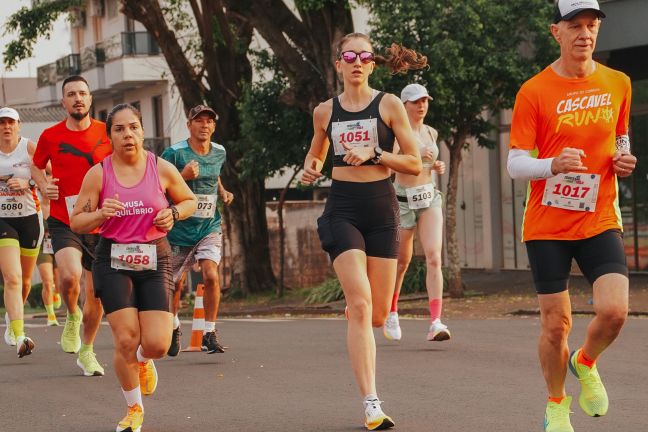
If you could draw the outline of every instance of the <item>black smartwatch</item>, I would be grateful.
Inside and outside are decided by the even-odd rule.
[[[379,164],[381,160],[383,152],[383,150],[378,146],[377,145],[374,149],[375,155],[371,160],[374,164]]]
[[[175,205],[168,208],[170,208],[172,212],[173,222],[175,223],[179,218],[179,212]]]

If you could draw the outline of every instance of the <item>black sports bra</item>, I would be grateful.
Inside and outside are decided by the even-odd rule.
[[[354,147],[379,146],[384,152],[393,152],[395,137],[392,129],[382,120],[379,110],[380,102],[384,96],[385,92],[380,92],[365,109],[357,112],[350,112],[343,109],[337,96],[332,99],[333,107],[330,121],[327,127],[327,133],[330,143],[329,148],[333,161],[333,166],[352,166],[343,161],[346,151]],[[373,161],[367,160],[361,165],[372,165]]]

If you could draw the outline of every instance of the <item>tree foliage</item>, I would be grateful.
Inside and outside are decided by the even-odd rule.
[[[49,39],[54,23],[60,15],[68,12],[72,8],[82,5],[82,0],[54,0],[48,1],[34,2],[33,8],[23,7],[13,14],[9,18],[5,24],[5,35],[18,33],[18,37],[7,44],[3,53],[5,66],[9,70],[16,66],[19,61],[31,57],[33,53],[33,48],[38,38],[43,37]]]
[[[545,0],[467,0],[459,1],[449,0],[393,1],[367,0],[362,2],[369,7],[373,15],[371,22],[375,49],[380,50],[395,41],[428,56],[429,68],[404,76],[388,76],[384,73],[376,75],[376,80],[385,88],[398,94],[405,84],[416,81],[424,85],[433,96],[427,121],[440,131],[440,138],[450,150],[450,161],[447,193],[446,230],[450,295],[463,296],[460,272],[458,245],[456,234],[457,188],[459,169],[463,150],[471,138],[484,147],[493,148],[495,143],[490,134],[496,129],[491,118],[501,110],[512,107],[517,92],[521,84],[552,61],[557,53],[548,29],[553,7]]]

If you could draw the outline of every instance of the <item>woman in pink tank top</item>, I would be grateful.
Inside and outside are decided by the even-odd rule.
[[[95,295],[100,298],[112,330],[115,348],[115,370],[128,406],[128,413],[118,424],[116,431],[139,431],[143,422],[142,395],[152,394],[157,386],[157,372],[152,360],[163,357],[171,343],[172,321],[169,299],[173,289],[171,269],[171,251],[166,236],[175,221],[189,217],[196,210],[197,200],[174,166],[144,149],[141,115],[134,106],[121,104],[114,107],[106,121],[107,132],[113,144],[113,154],[88,171],[83,181],[77,203],[71,217],[71,229],[78,233],[88,233],[99,227],[101,236],[92,269]]]

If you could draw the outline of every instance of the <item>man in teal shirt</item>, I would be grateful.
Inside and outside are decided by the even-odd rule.
[[[215,326],[220,300],[220,290],[218,268],[222,254],[221,216],[216,205],[219,194],[226,205],[232,202],[234,196],[222,187],[219,177],[227,154],[224,147],[210,141],[216,127],[217,114],[208,106],[199,105],[189,110],[187,126],[190,134],[188,139],[177,143],[165,150],[161,157],[174,164],[198,199],[198,208],[192,216],[176,223],[167,236],[172,247],[173,255],[172,261],[174,282],[176,291],[180,290],[183,284],[183,275],[197,262],[202,271],[204,290],[205,327],[202,340],[202,349],[210,354],[224,352],[223,346],[219,343]],[[172,357],[178,354],[180,346],[180,324],[177,314],[178,305],[174,303],[174,326],[172,343],[168,353]]]

